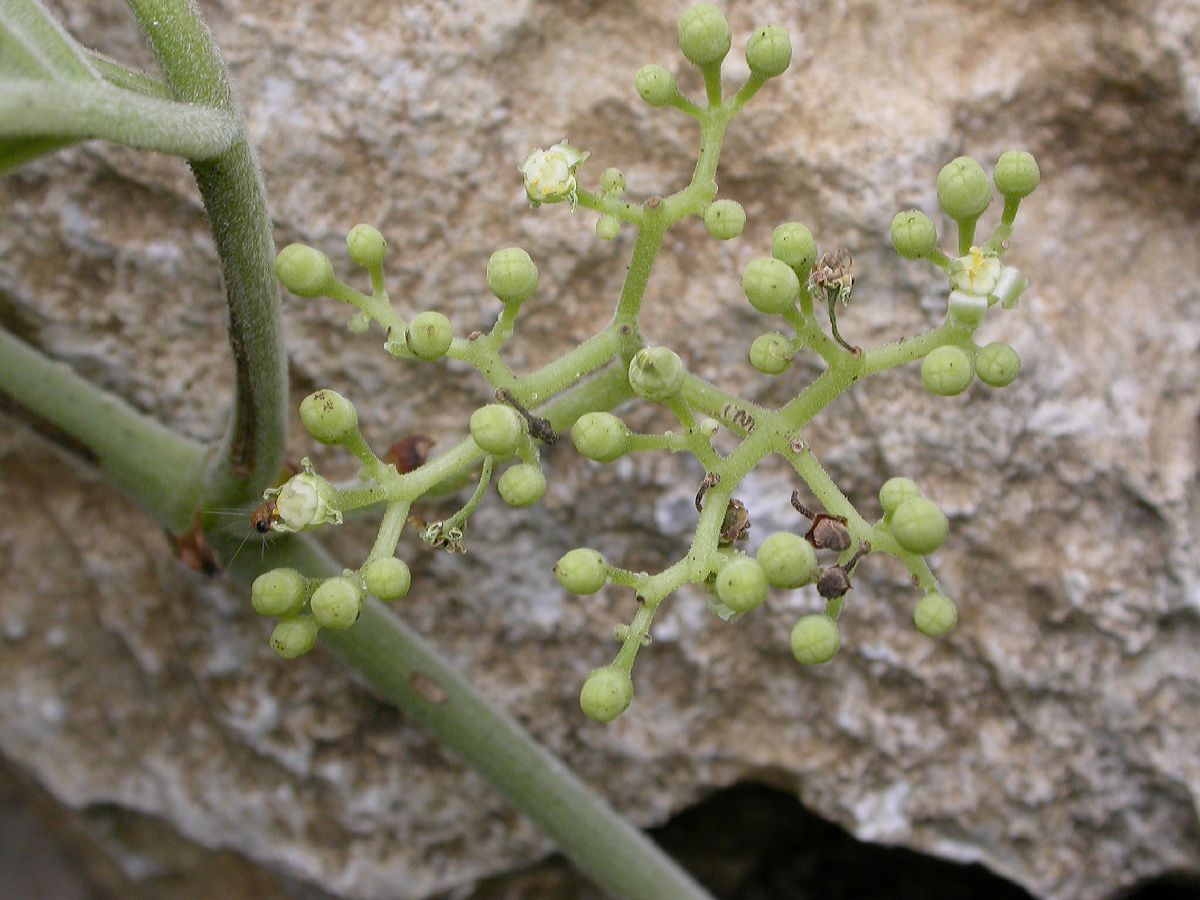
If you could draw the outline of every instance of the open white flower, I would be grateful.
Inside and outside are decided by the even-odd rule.
[[[1001,275],[1002,265],[997,258],[987,255],[978,246],[972,246],[967,255],[952,261],[950,271],[951,283],[956,290],[977,296],[987,297],[993,292]]]
[[[577,185],[575,171],[591,154],[570,146],[565,139],[545,150],[535,149],[517,169],[523,177],[526,193],[533,207],[546,203],[552,203],[568,200],[573,211],[578,207]]]
[[[310,462],[306,457],[302,462],[305,471],[292,477],[280,487],[266,491],[264,497],[275,500],[278,518],[272,525],[273,530],[281,532],[294,532],[327,524],[341,525],[343,518],[342,513],[333,506],[334,490],[327,480],[313,472]]]

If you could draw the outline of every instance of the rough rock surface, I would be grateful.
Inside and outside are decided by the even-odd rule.
[[[799,671],[786,647],[791,622],[817,605],[811,591],[779,596],[733,628],[708,615],[694,592],[668,603],[638,669],[635,707],[607,730],[578,715],[574,693],[589,667],[609,657],[611,625],[632,615],[632,598],[616,589],[583,601],[559,591],[548,571],[560,552],[586,542],[632,568],[652,568],[677,556],[688,537],[698,471],[672,458],[596,467],[562,447],[552,454],[550,495],[538,511],[484,510],[465,559],[407,549],[420,582],[404,614],[633,819],[650,825],[716,786],[752,777],[794,787],[807,806],[864,837],[985,864],[1047,898],[1097,898],[1151,873],[1200,866],[1200,549],[1197,545],[1200,232],[1200,3],[1193,0],[859,2],[735,3],[733,78],[750,28],[778,20],[795,35],[795,64],[730,128],[719,184],[751,217],[739,241],[714,243],[695,221],[673,233],[651,285],[645,333],[675,343],[692,368],[761,402],[782,402],[814,368],[771,381],[749,370],[744,350],[765,325],[740,297],[737,275],[781,220],[806,220],[824,247],[850,246],[859,276],[856,301],[839,322],[851,339],[873,343],[929,327],[945,307],[937,279],[891,252],[886,226],[899,208],[936,209],[932,182],[941,164],[964,151],[987,161],[1014,145],[1038,154],[1044,183],[1020,214],[1013,257],[1035,284],[1020,308],[987,328],[1019,349],[1026,367],[1015,386],[946,400],[924,394],[913,367],[861,385],[818,420],[810,442],[850,497],[872,516],[876,487],[892,473],[914,476],[951,515],[952,534],[935,567],[962,610],[957,632],[935,643],[910,627],[913,594],[896,566],[870,561],[857,578],[835,664]],[[480,780],[319,653],[303,664],[280,665],[243,596],[180,569],[154,523],[87,473],[70,470],[18,426],[0,425],[0,752],[72,808],[122,808],[167,821],[182,835],[350,897],[422,897],[537,858],[548,843]],[[515,242],[530,250],[543,275],[511,348],[513,365],[528,368],[564,350],[607,320],[632,243],[596,241],[592,213],[525,208],[514,168],[529,149],[567,137],[592,153],[584,181],[618,164],[636,197],[679,187],[690,171],[696,132],[681,115],[648,109],[630,87],[637,66],[660,60],[693,92],[700,84],[673,47],[678,3],[583,2],[301,4],[227,0],[201,4],[233,67],[266,177],[279,245],[300,239],[326,249],[346,274],[341,237],[356,221],[375,221],[392,240],[391,293],[413,308],[441,308],[466,332],[495,315],[482,280],[489,251]],[[219,434],[230,392],[221,287],[197,193],[177,161],[91,144],[60,153],[0,182],[0,321],[129,401],[199,440]],[[344,329],[345,310],[290,298],[285,311],[295,396],[326,385],[350,395],[377,441],[418,429],[449,443],[487,392],[468,372],[401,365]],[[130,62],[150,64],[126,12],[114,2],[54,4],[83,41]],[[764,466],[742,490],[758,536],[798,524],[786,507],[793,480],[781,466]],[[347,557],[362,553],[370,534],[351,527],[335,541]],[[130,841],[127,869],[153,856]]]

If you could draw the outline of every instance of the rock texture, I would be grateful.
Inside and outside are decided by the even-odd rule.
[[[988,325],[987,336],[1015,344],[1026,366],[1015,386],[944,400],[924,393],[912,368],[863,384],[832,407],[809,434],[815,451],[867,515],[886,476],[914,476],[951,515],[952,533],[935,566],[962,611],[957,632],[935,643],[910,627],[913,596],[898,568],[871,559],[857,578],[834,665],[799,671],[786,647],[790,623],[817,604],[811,592],[780,596],[734,627],[708,616],[695,593],[671,600],[638,667],[635,707],[609,729],[584,721],[574,706],[578,683],[609,654],[611,625],[632,615],[632,598],[616,589],[586,600],[565,596],[549,573],[558,554],[584,542],[635,569],[662,566],[686,545],[698,470],[664,457],[598,468],[561,447],[551,455],[551,493],[538,511],[484,509],[465,558],[406,548],[419,583],[403,613],[635,820],[651,825],[717,786],[752,777],[795,788],[809,808],[866,838],[985,864],[1046,898],[1100,898],[1147,875],[1200,867],[1200,575],[1198,466],[1200,237],[1200,4],[1194,0],[856,2],[734,3],[733,80],[751,27],[777,20],[794,34],[795,64],[728,131],[720,192],[745,204],[750,221],[741,239],[718,245],[694,221],[674,231],[650,287],[645,333],[675,343],[691,367],[763,403],[783,402],[815,368],[771,381],[750,371],[744,352],[765,324],[740,297],[737,275],[781,220],[807,221],[824,247],[851,247],[859,274],[856,300],[839,322],[850,339],[874,343],[929,327],[945,307],[937,279],[891,252],[886,232],[893,213],[912,204],[935,212],[934,175],[950,157],[1028,147],[1042,162],[1043,186],[1021,210],[1013,257],[1035,284],[1018,311]],[[266,628],[232,587],[181,571],[156,525],[88,473],[71,470],[17,425],[0,425],[0,752],[67,805],[165,820],[182,836],[351,898],[424,897],[536,859],[549,845],[481,781],[322,655],[284,666],[265,647]],[[631,90],[636,67],[660,60],[694,93],[700,84],[673,47],[678,3],[421,1],[345,5],[228,1],[201,4],[234,69],[271,198],[278,245],[300,239],[326,249],[346,275],[342,236],[356,221],[374,221],[392,240],[391,293],[411,309],[441,308],[466,332],[495,316],[482,276],[491,249],[522,244],[543,272],[511,350],[519,369],[550,359],[607,321],[632,240],[596,241],[592,213],[526,209],[514,168],[529,149],[567,137],[592,153],[584,181],[617,164],[637,197],[678,188],[691,170],[696,131],[681,115],[648,109]],[[0,321],[104,386],[196,439],[219,434],[230,392],[221,287],[197,193],[177,161],[88,144],[39,162],[0,183]],[[327,385],[354,398],[369,436],[381,442],[418,430],[451,442],[486,386],[458,368],[402,366],[344,328],[345,310],[289,298],[285,310],[295,397]],[[127,14],[114,2],[54,4],[83,41],[132,63],[150,64]],[[758,536],[798,524],[786,507],[793,480],[781,466],[764,466],[742,490]],[[145,828],[124,844],[127,872],[155,856]],[[333,540],[348,559],[364,552],[370,533],[352,526]]]

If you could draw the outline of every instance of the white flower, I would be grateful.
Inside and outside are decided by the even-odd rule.
[[[986,297],[994,291],[1001,274],[1002,266],[998,258],[986,255],[979,247],[972,246],[967,255],[952,261],[950,271],[951,283],[955,289],[972,295]]]
[[[278,519],[271,525],[274,530],[282,532],[294,532],[330,523],[337,525],[343,521],[342,513],[332,506],[333,489],[327,480],[313,472],[308,458],[302,460],[305,471],[291,478],[280,487],[266,491],[264,497],[275,500]]]
[[[575,171],[591,154],[570,146],[565,139],[545,150],[535,149],[518,168],[524,180],[524,187],[532,206],[536,207],[543,203],[552,203],[568,200],[573,211],[578,207],[577,185]]]

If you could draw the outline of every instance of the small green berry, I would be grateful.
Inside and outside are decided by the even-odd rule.
[[[975,362],[975,370],[980,380],[992,387],[1003,387],[1012,383],[1020,373],[1021,360],[1015,349],[1006,343],[995,342],[985,346],[976,353]]]
[[[890,526],[892,533],[896,540],[906,551],[923,555],[935,552],[945,541],[948,534],[948,522],[945,515],[936,504],[926,498],[917,496],[906,499],[898,506],[892,515]]]
[[[716,580],[716,590],[718,598],[723,604],[738,613],[744,613],[754,609],[766,600],[769,592],[769,582],[762,566],[758,561],[750,557],[740,556],[730,561],[719,569]]]
[[[620,220],[613,216],[609,215],[603,215],[597,220],[595,228],[597,237],[606,241],[612,240],[618,237],[620,233],[621,225]]]
[[[962,348],[952,345],[945,345],[932,350],[922,361],[921,370],[922,381],[926,389],[932,393],[941,396],[953,396],[964,392],[973,380],[974,372],[971,358]]]
[[[526,251],[518,247],[511,247],[495,251],[489,258],[486,270],[487,285],[497,298],[506,304],[523,302],[533,294],[537,287],[539,274],[536,266]]]
[[[993,177],[997,190],[1007,199],[1021,199],[1032,193],[1040,182],[1040,170],[1034,157],[1030,153],[1023,151],[1005,151],[999,158],[993,171]]]
[[[792,359],[790,344],[785,336],[777,332],[771,332],[759,336],[752,343],[749,354],[749,359],[752,366],[761,373],[774,376],[783,373],[791,365]]]
[[[776,532],[765,539],[757,554],[757,559],[769,583],[777,588],[792,589],[803,586],[812,580],[817,570],[817,560],[813,546],[805,539],[791,532]]]
[[[763,79],[775,77],[783,73],[790,65],[792,57],[792,47],[789,35],[785,29],[776,25],[769,25],[756,29],[748,41],[746,51],[746,59],[752,74]]]
[[[628,444],[629,430],[623,421],[611,413],[603,412],[591,412],[580,417],[571,428],[571,440],[578,452],[586,458],[601,462],[609,462],[623,455]]]
[[[293,294],[306,298],[313,298],[326,295],[336,282],[331,262],[327,256],[314,248],[294,242],[278,252],[275,261],[275,272],[281,284]]]
[[[638,70],[635,76],[635,87],[640,97],[652,107],[666,107],[680,97],[676,81],[673,75],[660,65],[654,64],[647,64]]]
[[[540,467],[532,464],[520,464],[511,467],[505,471],[498,481],[497,490],[504,501],[511,506],[518,508],[528,507],[540,501],[547,490],[547,481]]]
[[[355,432],[358,424],[357,414],[354,406],[349,400],[332,390],[323,389],[310,394],[301,402],[299,410],[300,417],[305,428],[314,439],[325,444],[336,444]]]
[[[319,628],[311,615],[295,615],[283,619],[274,626],[269,642],[272,649],[283,659],[293,659],[304,655],[311,651],[315,645]]]
[[[341,630],[351,627],[360,615],[363,604],[363,596],[358,586],[348,578],[336,577],[325,580],[314,592],[310,600],[310,608],[315,622],[319,627]]]
[[[677,31],[679,46],[684,56],[695,65],[702,66],[718,62],[724,58],[731,46],[731,33],[727,22],[717,7],[711,4],[701,4],[684,11],[678,22]]]
[[[367,591],[381,601],[390,602],[404,598],[409,592],[411,585],[411,571],[405,562],[395,557],[382,557],[371,561],[366,567],[363,574]]]
[[[721,199],[710,204],[705,211],[703,217],[706,228],[711,236],[720,240],[728,240],[738,237],[743,231],[746,221],[745,211],[741,204],[736,201],[728,199]]]
[[[610,665],[593,670],[583,684],[580,695],[580,706],[585,715],[598,722],[607,723],[616,718],[629,707],[633,694],[633,686],[630,674],[622,668]]]
[[[264,616],[287,617],[298,613],[302,607],[304,598],[304,580],[300,573],[291,568],[279,568],[264,573],[258,576],[253,583],[251,593],[252,606],[257,613]]]
[[[600,184],[601,190],[604,194],[618,196],[623,193],[626,187],[626,181],[621,169],[614,167],[610,167],[603,172],[600,179]]]
[[[795,623],[790,636],[790,642],[793,654],[800,663],[807,665],[818,665],[831,661],[840,648],[840,634],[836,622],[826,614],[819,613],[803,616]]]
[[[368,269],[376,268],[382,265],[386,250],[386,241],[378,230],[367,224],[360,224],[352,228],[346,239],[349,256],[355,264]]]
[[[881,487],[879,493],[880,504],[886,514],[892,514],[907,499],[922,496],[918,487],[911,479],[903,477],[893,477],[885,482]]]
[[[779,225],[774,229],[772,237],[772,256],[792,268],[800,278],[807,279],[817,257],[817,249],[815,241],[808,227],[798,222],[790,222]]]
[[[980,164],[972,158],[963,156],[954,160],[942,168],[937,177],[936,184],[938,200],[941,207],[956,222],[974,221],[988,208],[992,199],[991,187],[986,173]]]
[[[575,548],[559,559],[554,568],[554,573],[559,582],[566,590],[579,595],[588,595],[596,593],[608,582],[608,566],[604,557],[597,551],[587,548]]]
[[[793,306],[800,293],[800,283],[796,272],[779,258],[754,258],[746,265],[742,275],[742,288],[748,300],[754,308],[766,314],[781,314]]]
[[[914,623],[921,632],[931,637],[940,637],[952,630],[956,624],[958,616],[956,607],[952,600],[938,592],[932,592],[925,595],[917,604],[914,611]]]
[[[926,258],[937,248],[937,234],[935,225],[927,215],[915,209],[899,212],[894,218],[891,225],[891,239],[894,247],[901,256],[910,259]]]
[[[469,430],[474,441],[484,452],[502,456],[509,456],[516,451],[524,435],[525,423],[521,416],[511,407],[500,404],[490,404],[476,410],[471,416],[469,422]]]
[[[644,399],[653,402],[662,402],[676,395],[683,385],[687,373],[681,358],[673,351],[665,347],[647,347],[639,351],[631,360],[628,371],[629,383],[635,394]]]
[[[420,358],[429,362],[443,357],[451,345],[453,337],[451,324],[445,315],[433,311],[419,313],[414,319],[408,329],[406,338],[408,347]]]

